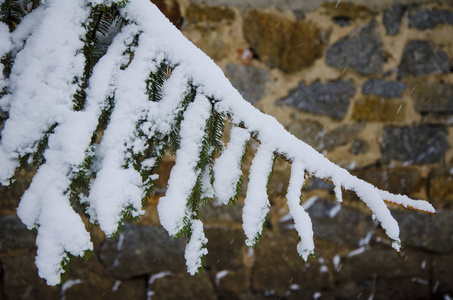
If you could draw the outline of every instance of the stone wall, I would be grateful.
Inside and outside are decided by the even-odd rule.
[[[91,229],[96,252],[88,258],[74,259],[64,283],[56,287],[48,287],[38,276],[34,265],[35,234],[24,227],[15,215],[18,199],[33,176],[33,169],[23,170],[19,181],[10,188],[0,187],[0,299],[189,299],[446,299],[453,296],[453,59],[453,1],[376,1],[366,7],[367,1],[282,1],[164,0],[156,2],[182,32],[221,66],[235,87],[259,109],[276,117],[289,131],[356,175],[386,190],[428,200],[437,208],[438,214],[432,218],[421,213],[392,207],[392,213],[401,224],[402,258],[390,248],[390,242],[361,201],[352,192],[344,191],[345,204],[336,204],[332,184],[312,178],[304,194],[305,207],[312,218],[315,233],[316,257],[304,263],[296,253],[297,236],[284,197],[289,178],[290,164],[278,161],[268,190],[272,205],[270,217],[261,241],[254,249],[247,249],[241,225],[241,202],[232,207],[204,207],[202,214],[209,243],[205,272],[193,277],[186,273],[183,254],[185,240],[171,240],[159,224],[156,209],[159,193],[152,197],[141,222],[127,225],[118,237],[109,240],[96,228]],[[158,191],[162,195],[173,161],[169,158],[163,163]],[[245,176],[256,145],[251,142],[244,169]]]

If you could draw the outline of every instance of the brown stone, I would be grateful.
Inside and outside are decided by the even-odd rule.
[[[244,36],[251,46],[262,60],[270,67],[276,67],[286,72],[295,72],[313,64],[315,60],[321,56],[323,51],[323,42],[321,36],[321,30],[313,24],[303,20],[291,21],[279,16],[268,13],[257,11],[252,11],[244,18],[243,30]]]
[[[175,26],[179,28],[182,24],[182,18],[178,1],[176,0],[151,0],[159,9]]]
[[[197,5],[192,3],[188,8],[186,12],[186,21],[190,24],[198,24],[209,25],[207,26],[218,24],[224,22],[232,22],[235,18],[235,12],[229,7],[211,6]]]
[[[376,96],[369,96],[355,103],[353,107],[352,118],[353,120],[373,122],[401,122],[405,120],[406,105],[398,101],[390,100]]]
[[[429,188],[428,193],[429,201],[437,208],[444,208],[451,209],[453,206],[453,174],[450,170],[450,168],[444,168],[432,171],[429,180]]]
[[[334,17],[343,17],[349,19],[366,19],[377,14],[368,8],[369,7],[348,2],[342,2],[334,1],[332,2],[324,2],[321,6],[324,10],[325,14]]]
[[[452,270],[453,262],[453,255],[449,255],[438,255],[434,257],[432,269],[433,269],[432,281],[433,287],[433,293],[436,297],[440,298],[446,295],[453,295],[453,274]]]
[[[30,167],[26,167],[25,169],[22,169],[16,173],[16,181],[8,187],[0,185],[0,216],[7,215],[15,215],[17,207],[24,191],[28,188],[35,173],[34,169]]]

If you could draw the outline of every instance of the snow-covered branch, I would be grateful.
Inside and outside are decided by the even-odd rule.
[[[261,142],[252,164],[243,215],[243,222],[248,246],[253,246],[260,236],[270,206],[266,189],[275,156],[282,156],[292,164],[291,177],[287,195],[288,204],[301,240],[297,248],[304,260],[314,251],[311,219],[300,205],[300,193],[307,174],[332,181],[339,202],[343,189],[352,190],[364,201],[391,239],[396,250],[400,250],[399,227],[384,202],[392,203],[433,214],[435,210],[429,203],[380,190],[350,174],[292,135],[274,118],[261,112],[245,101],[212,60],[185,38],[148,0],[120,1],[48,0],[23,18],[25,19],[10,33],[7,25],[0,23],[0,55],[2,59],[1,72],[9,66],[2,62],[11,61],[11,67],[0,77],[0,112],[6,116],[0,142],[0,182],[8,185],[14,178],[14,171],[24,163],[32,163],[39,168],[18,209],[18,215],[29,228],[38,228],[38,255],[36,261],[40,275],[51,285],[59,283],[68,254],[79,255],[93,247],[80,215],[84,214],[108,235],[113,235],[128,217],[138,217],[143,213],[142,203],[152,191],[160,161],[167,150],[176,154],[176,164],[171,173],[166,196],[160,199],[158,207],[161,224],[174,237],[186,232],[190,238],[185,254],[189,272],[193,274],[201,267],[206,241],[198,211],[206,198],[216,197],[219,203],[227,204],[236,199],[242,183],[241,163],[248,140],[253,136]],[[234,124],[226,147],[222,144],[223,125],[227,120]]]

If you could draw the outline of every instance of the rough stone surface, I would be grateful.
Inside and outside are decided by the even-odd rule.
[[[338,17],[341,17],[348,20],[359,19],[366,19],[376,14],[368,7],[363,5],[357,4],[350,2],[338,2],[324,2],[321,4],[321,8],[324,13],[330,16],[334,19]]]
[[[356,93],[356,89],[352,80],[340,80],[324,83],[317,81],[310,85],[300,82],[298,88],[290,93],[288,97],[280,100],[276,103],[280,104],[293,106],[301,110],[313,113],[327,115],[335,119],[342,119],[345,115],[349,107],[350,99]]]
[[[392,168],[386,167],[372,167],[354,170],[352,174],[372,184],[381,189],[389,191],[393,193],[406,195],[414,197],[418,193],[426,186],[426,178],[424,178],[417,168],[410,166],[405,167],[396,167]]]
[[[179,272],[185,270],[184,252],[185,246],[185,240],[181,238],[174,240],[169,237],[167,232],[162,227],[145,226],[129,224],[125,224],[122,232],[118,238],[111,239],[107,239],[101,248],[100,255],[100,259],[107,269],[116,276],[121,279],[127,279],[151,273],[152,274],[166,271]]]
[[[296,246],[298,242],[297,234],[293,231],[288,231],[277,235],[270,232],[266,232],[255,249],[255,265],[252,271],[252,286],[253,290],[261,292],[275,299],[284,296],[291,290],[290,286],[296,284],[301,289],[310,291],[322,289],[329,289],[333,287],[333,280],[329,278],[329,273],[320,273],[319,268],[319,264],[311,265],[303,262],[297,253]]]
[[[401,97],[403,92],[406,87],[406,84],[400,81],[389,81],[378,79],[372,79],[365,82],[362,87],[362,94],[369,95],[375,95],[385,97]]]
[[[190,24],[194,24],[205,23],[209,25],[211,24],[215,24],[223,22],[230,22],[235,19],[235,15],[234,11],[230,7],[210,6],[192,4],[187,8],[186,15],[186,22]]]
[[[246,100],[253,104],[260,100],[265,94],[266,83],[270,81],[269,72],[265,69],[250,66],[231,64],[226,65],[226,75],[232,84],[240,93]]]
[[[419,30],[434,29],[437,25],[446,24],[453,24],[453,11],[435,8],[429,9],[422,9],[416,6],[409,7],[407,12],[409,24],[410,27],[413,27]]]
[[[440,298],[445,297],[445,295],[453,295],[453,274],[451,271],[451,266],[453,266],[453,255],[449,255],[435,256],[433,260],[432,266],[433,270],[433,276],[432,280],[433,284],[433,293],[435,297]]]
[[[398,77],[417,76],[431,74],[450,73],[450,62],[447,53],[441,50],[436,49],[431,41],[417,40],[413,40],[408,42],[404,48],[400,64],[398,68]]]
[[[62,296],[67,300],[92,299],[103,299],[103,298],[115,300],[129,299],[138,300],[146,300],[146,277],[135,278],[131,280],[119,280],[108,273],[95,255],[87,259],[74,258],[71,261],[70,269],[62,286]],[[66,282],[67,288],[63,289]]]
[[[17,180],[8,187],[0,185],[0,215],[14,215],[20,200],[25,189],[27,189],[31,182],[33,176],[35,172],[35,170],[29,166],[28,166],[16,173]]]
[[[453,84],[444,82],[432,82],[420,81],[415,84],[414,91],[414,106],[417,111],[423,113],[453,113]]]
[[[35,240],[36,236],[35,232],[28,230],[24,224],[20,220],[17,216],[7,216],[3,217],[0,217],[0,255],[7,253],[13,249],[17,250],[24,249],[29,251],[35,249]]]
[[[383,19],[382,21],[385,27],[387,36],[388,35],[392,35],[393,36],[399,33],[400,31],[401,20],[403,15],[405,11],[405,7],[399,3],[392,5],[392,7],[383,11]]]
[[[227,206],[224,205],[216,206],[209,204],[204,205],[200,210],[200,216],[204,223],[217,223],[221,222],[230,223],[242,223],[242,211],[243,205],[241,202],[237,202],[235,205]]]
[[[212,284],[209,280],[206,273],[203,273],[198,276],[191,276],[186,273],[181,273],[177,274],[170,274],[156,279],[151,283],[147,294],[150,295],[155,299],[164,300],[174,300],[178,299],[185,300],[199,299],[216,300],[217,298]],[[150,280],[152,280],[152,276]]]
[[[179,4],[177,0],[151,0],[159,9],[175,26],[179,28],[182,24],[182,18]]]
[[[384,58],[383,45],[379,33],[377,22],[373,21],[361,27],[354,30],[350,34],[333,44],[328,50],[326,56],[326,62],[328,65],[342,70],[346,68],[352,68],[361,74],[366,75],[381,73],[383,68]]]
[[[355,139],[351,145],[349,152],[354,155],[358,155],[363,154],[368,152],[369,148],[368,143],[365,141],[361,139]]]
[[[445,168],[434,169],[430,174],[429,178],[428,193],[429,200],[436,208],[453,209],[453,176],[452,169],[444,167]]]
[[[353,123],[338,127],[331,131],[327,133],[324,137],[324,149],[331,151],[337,147],[345,145],[353,140],[364,128],[363,124],[359,123]]]
[[[425,251],[442,254],[453,253],[453,210],[443,210],[439,209],[436,216],[431,217],[424,213],[405,210],[396,210],[391,213],[398,222],[400,226],[400,237],[404,245],[409,248],[419,249]]]
[[[332,192],[334,189],[334,185],[331,183],[319,178],[315,177],[310,177],[306,189],[307,191],[311,191],[319,189],[320,190],[326,190],[330,192]]]
[[[405,115],[406,105],[398,101],[394,101],[393,99],[387,99],[376,96],[368,96],[358,101],[354,104],[351,118],[353,120],[373,122],[400,122],[405,120]]]
[[[321,150],[323,146],[323,138],[325,133],[324,126],[320,123],[316,121],[308,120],[304,120],[293,124],[288,127],[288,131],[290,132],[298,138],[302,140],[317,150]],[[288,102],[290,101],[285,100]]]
[[[382,160],[387,163],[392,160],[396,160],[412,164],[428,164],[438,162],[444,159],[444,155],[447,149],[450,147],[447,140],[448,133],[446,128],[441,126],[418,126],[414,127],[406,126],[392,126],[384,128],[381,145],[382,155]]]
[[[35,253],[30,252],[18,254],[12,256],[0,257],[0,263],[2,267],[3,276],[2,277],[2,284],[6,298],[9,300],[19,299],[34,300],[46,299],[53,300],[61,300],[60,288],[47,286],[44,280],[38,277],[38,272],[35,266]]]
[[[314,25],[304,20],[291,21],[279,16],[263,12],[255,11],[251,11],[244,19],[243,29],[244,37],[262,60],[270,67],[276,67],[286,72],[294,72],[311,65],[315,60],[321,56],[323,49],[323,43],[321,37],[321,30]]]

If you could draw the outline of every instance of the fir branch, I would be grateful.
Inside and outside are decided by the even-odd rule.
[[[45,161],[44,153],[47,148],[48,144],[48,140],[51,134],[53,134],[55,129],[58,125],[58,123],[54,123],[54,124],[49,127],[49,128],[44,134],[41,140],[37,143],[35,152],[34,153],[32,157],[32,164],[36,167],[37,167],[41,165],[46,162]]]
[[[4,0],[0,7],[0,21],[4,23],[8,26],[10,32],[14,31],[14,30],[21,21],[24,16],[25,16],[25,12],[21,4],[21,1],[17,0]]]

